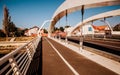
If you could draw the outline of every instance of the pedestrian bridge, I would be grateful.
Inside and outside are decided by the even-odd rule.
[[[20,47],[8,54],[1,58],[0,59],[0,75],[27,75],[36,74],[36,72],[40,75],[41,73],[42,72],[38,72],[38,68],[41,71],[40,65],[42,65],[40,59],[42,59],[42,56],[39,55],[42,55],[42,52],[40,52],[40,49],[42,49],[41,36],[38,37],[34,38],[33,40],[26,44]],[[58,9],[53,16],[50,27],[49,33],[53,31],[52,30],[54,26],[60,19],[61,18],[66,15],[68,14],[66,13],[71,13],[77,10],[83,9],[82,8],[84,5],[85,7],[86,8],[99,7],[104,6],[115,5],[120,4],[120,1],[118,0],[84,0],[86,1],[82,0],[82,1],[80,0],[66,0]],[[110,75],[110,73],[114,75],[116,74],[107,69],[106,72],[107,72],[106,74]],[[74,54],[73,58],[75,56],[76,56],[80,58],[78,54],[76,54],[73,52],[69,52],[69,53],[74,53]],[[86,21],[85,23],[89,22],[87,21],[92,21],[93,19],[92,17],[92,20],[90,17],[90,20],[84,20]],[[116,70],[117,69],[113,69],[118,72],[119,75],[120,73],[119,68]],[[74,29],[75,29],[81,25],[82,25],[81,23],[77,25]],[[77,73],[72,70],[75,75],[80,75],[78,74],[79,72]],[[50,44],[53,49],[56,50],[55,47],[54,48],[52,44]],[[76,57],[76,61],[80,61],[82,61],[77,58]],[[46,44],[51,43],[47,41],[47,42],[45,41]],[[67,49],[69,48],[65,48],[65,51],[69,50]],[[78,66],[74,66],[78,69],[79,69]],[[52,54],[50,55],[48,56],[55,56]],[[84,65],[87,67],[89,67],[89,65]],[[91,70],[91,68],[86,68],[89,70]],[[79,1],[81,1],[82,4],[79,3]],[[61,48],[64,46],[57,45],[60,46]],[[79,63],[77,62],[76,63],[79,65]],[[70,4],[69,6],[68,4],[69,2]],[[105,16],[101,16],[102,18]],[[65,57],[70,59],[69,57]],[[104,67],[100,67],[100,69],[102,68]],[[84,73],[81,75],[84,75],[85,71]],[[60,54],[57,55],[61,56]],[[95,63],[92,62],[94,65]],[[75,63],[73,66],[76,65]],[[74,3],[71,2],[76,2]],[[94,18],[95,19],[96,19],[96,17]],[[84,60],[87,61],[89,60]],[[103,70],[106,68],[102,69]],[[109,16],[111,16],[110,14]],[[47,50],[46,52],[48,52]],[[66,54],[65,52],[64,54]],[[70,54],[72,55],[73,55],[73,54]],[[46,61],[48,61],[47,59]],[[92,61],[88,61],[90,62]],[[83,67],[82,65],[81,67]],[[51,69],[50,67],[49,69]],[[80,69],[79,71],[81,71]],[[93,75],[92,73],[91,75]],[[103,75],[102,73],[101,75]],[[67,7],[66,5],[67,4]],[[82,46],[81,47],[82,49]],[[73,59],[74,61],[74,58]],[[98,64],[97,65],[98,67]]]
[[[83,49],[83,50],[80,51],[79,48],[80,47],[72,46],[74,44],[70,43],[68,45],[68,43],[64,41],[59,39],[43,37],[41,40],[41,37],[36,37],[31,41],[23,46],[17,49],[1,58],[0,59],[0,75],[43,75],[49,75],[47,74],[54,75],[67,75],[65,74],[72,75],[88,75],[87,71],[91,72],[88,74],[90,75],[94,75],[92,74],[99,75],[115,75],[120,74],[120,70],[119,72],[120,67],[120,63],[97,55],[97,54],[89,52],[88,51]],[[99,57],[99,61],[97,60]],[[112,66],[109,66],[110,64]],[[107,65],[108,63],[109,65]],[[92,66],[92,70],[91,68]],[[100,64],[97,64],[98,63]]]

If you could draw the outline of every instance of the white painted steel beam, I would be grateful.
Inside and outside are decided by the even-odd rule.
[[[54,27],[57,22],[58,20],[59,22],[59,18],[60,19],[64,16],[66,15],[66,9],[68,14],[74,12],[78,10],[81,10],[83,4],[85,9],[97,7],[107,6],[116,5],[120,4],[120,0],[67,0],[63,2],[63,4],[61,4],[55,12],[52,18],[53,21],[52,21],[50,25],[49,29],[48,33],[49,31],[49,34],[53,32],[52,31]]]
[[[68,36],[70,36],[72,32],[73,32],[81,26],[85,25],[86,23],[94,21],[100,19],[108,17],[120,16],[120,9],[116,9],[118,10],[115,10],[107,12],[102,13],[91,17],[86,19],[82,22],[78,23],[68,34]]]

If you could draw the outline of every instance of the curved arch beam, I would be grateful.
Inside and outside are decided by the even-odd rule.
[[[100,19],[109,17],[120,16],[120,9],[116,9],[118,10],[108,11],[110,12],[104,12],[104,13],[93,16],[87,19],[82,22],[78,23],[68,34],[69,37],[72,33],[73,32],[80,27],[86,24],[87,23],[92,22],[90,21],[94,21]]]
[[[107,6],[116,5],[120,4],[120,0],[66,0],[56,11],[53,16],[52,19],[53,20],[50,25],[49,29],[49,33],[51,33],[54,27],[58,20],[62,18],[64,15],[65,17],[66,11],[66,9],[68,14],[74,12],[78,10],[81,10],[83,4],[85,9],[89,8],[98,7]]]

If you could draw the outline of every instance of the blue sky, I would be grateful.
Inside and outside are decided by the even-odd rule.
[[[13,22],[15,23],[17,27],[24,28],[30,28],[34,26],[38,26],[40,27],[43,22],[44,21],[52,18],[53,15],[55,11],[60,5],[61,4],[65,1],[63,0],[0,0],[0,30],[2,27],[3,11],[3,6],[6,5],[9,10],[9,12]],[[91,16],[102,12],[118,9],[120,9],[120,5],[116,5],[118,6],[113,6],[98,8],[94,8],[85,10],[84,18],[87,18]],[[76,25],[80,20],[81,22],[81,12],[79,11],[73,13],[68,15],[68,24],[70,24],[72,26]],[[120,23],[120,17],[115,17],[114,18],[106,19],[111,23],[109,24],[114,25]],[[65,26],[66,22],[65,24],[65,17],[63,17],[60,21],[60,25],[58,22],[56,26]],[[98,22],[94,22],[94,24],[99,25],[103,23]],[[47,25],[44,27],[48,27],[48,23]]]

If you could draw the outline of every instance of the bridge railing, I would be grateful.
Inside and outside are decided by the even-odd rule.
[[[26,75],[28,69],[33,57],[39,42],[41,41],[40,38],[42,37],[38,37],[34,39],[28,43],[24,45],[9,53],[1,58],[0,59],[0,75]]]

